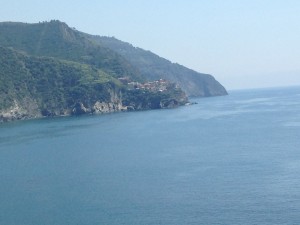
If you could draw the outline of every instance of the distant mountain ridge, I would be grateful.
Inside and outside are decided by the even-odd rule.
[[[148,80],[156,80],[161,78],[166,79],[179,84],[182,89],[190,96],[205,97],[214,96],[227,95],[226,89],[212,76],[208,74],[199,73],[176,63],[173,63],[149,51],[144,50],[140,48],[132,46],[131,44],[124,42],[112,37],[104,37],[98,36],[86,35],[89,39],[94,41],[94,42],[111,49],[116,52],[123,56],[134,66],[139,69],[143,77],[144,77]]]

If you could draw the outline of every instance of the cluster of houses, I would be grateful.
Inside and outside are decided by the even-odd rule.
[[[133,82],[127,77],[122,77],[118,79],[124,84],[128,86],[129,89],[134,90],[134,89],[137,90],[141,89],[142,90],[147,90],[155,92],[163,92],[169,90],[167,89],[174,85],[168,81],[164,79],[161,79],[154,81],[142,83],[138,82]]]

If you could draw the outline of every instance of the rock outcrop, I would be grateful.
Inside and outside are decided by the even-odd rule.
[[[37,103],[33,100],[26,97],[21,101],[14,100],[11,106],[6,109],[2,110],[0,110],[0,122],[5,122],[17,120],[22,120],[32,118],[38,118],[42,116],[42,114],[38,108],[38,107]]]

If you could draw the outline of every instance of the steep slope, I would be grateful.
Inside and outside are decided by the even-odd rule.
[[[129,61],[136,67],[140,70],[142,76],[149,80],[156,80],[161,78],[166,79],[179,84],[182,89],[190,96],[205,96],[203,97],[211,96],[226,95],[227,93],[224,87],[210,75],[196,72],[183,66],[169,61],[156,55],[150,51],[146,51],[140,48],[133,47],[131,44],[123,42],[114,38],[97,36],[86,35],[86,37],[102,46],[109,48],[123,56]]]
[[[129,76],[134,80],[142,80],[138,70],[133,66],[123,57],[110,49],[98,44],[95,44],[86,38],[79,32],[67,26],[68,25],[59,21],[53,20],[54,21],[33,24],[6,22],[0,23],[0,46],[11,47],[25,52],[31,55],[38,56],[44,56],[53,57],[88,64],[103,70],[111,75],[115,77]]]
[[[0,46],[11,47],[26,52],[31,55],[40,56],[48,56],[88,64],[104,71],[115,77],[129,77],[134,81],[143,81],[147,80],[151,81],[163,78],[179,84],[182,89],[190,96],[209,96],[226,95],[227,93],[224,87],[210,75],[196,72],[178,64],[175,64],[152,53],[144,50],[140,48],[136,48],[129,44],[118,40],[114,38],[103,37],[90,35],[80,32],[67,26],[66,24],[56,20],[52,20],[54,21],[32,24],[8,22],[0,23]]]
[[[121,88],[119,82],[100,70],[96,70],[87,65],[71,62],[58,60],[53,58],[47,58],[31,57],[11,49],[0,47],[0,109],[2,113],[2,119],[21,119],[45,116],[66,115],[75,113],[74,108],[76,104],[83,104],[88,107],[97,101],[106,102],[111,102],[111,88],[115,91]]]
[[[0,122],[13,120],[44,117],[49,116],[74,115],[89,113],[104,113],[118,111],[166,108],[178,106],[187,103],[187,99],[183,91],[177,88],[171,88],[167,91],[162,92],[156,91],[138,90],[131,90],[125,85],[105,72],[88,65],[54,58],[30,56],[19,52],[11,48],[0,47]]]

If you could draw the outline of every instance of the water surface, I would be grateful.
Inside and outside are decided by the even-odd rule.
[[[100,116],[90,116],[47,119],[0,124],[0,224],[11,225],[62,225],[66,224],[91,225],[118,225],[137,225],[152,224],[171,225],[198,224],[243,225],[264,224],[269,225],[300,224],[300,87],[253,90],[231,92],[229,96],[193,100],[200,104],[169,110],[161,110],[127,113],[118,113]]]

